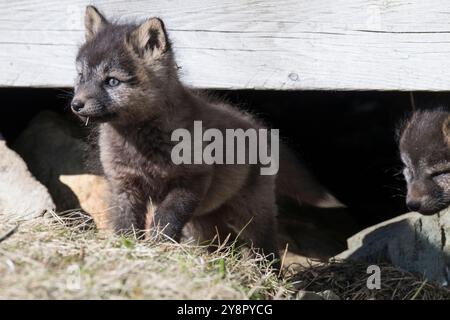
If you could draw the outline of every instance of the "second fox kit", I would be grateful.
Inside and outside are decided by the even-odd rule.
[[[285,147],[281,146],[280,155],[280,169],[277,175],[260,175],[260,165],[225,165],[187,164],[175,165],[171,159],[171,151],[175,143],[171,141],[171,134],[175,129],[183,128],[192,132],[195,120],[201,120],[204,128],[216,128],[223,132],[226,128],[263,128],[259,121],[231,106],[220,102],[214,102],[190,91],[181,84],[168,37],[162,21],[157,18],[151,18],[140,24],[120,24],[108,22],[94,7],[89,6],[85,12],[86,42],[80,49],[77,58],[78,77],[71,109],[78,115],[100,123],[99,143],[101,162],[111,190],[114,209],[111,213],[111,221],[116,233],[162,226],[164,234],[179,241],[184,226],[189,223],[201,239],[212,240],[216,234],[223,239],[229,234],[235,235],[242,230],[239,238],[251,243],[277,259],[278,253],[276,238],[276,194],[292,197],[301,202],[320,207],[339,206],[339,202],[330,195],[295,159]]]
[[[404,172],[405,179],[407,183],[407,205],[410,210],[417,211],[423,214],[434,214],[444,209],[450,205],[450,112],[440,109],[434,110],[418,111],[413,114],[404,125],[401,133],[400,144],[400,154],[405,167]]]

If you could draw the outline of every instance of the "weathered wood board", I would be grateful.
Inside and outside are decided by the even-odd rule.
[[[71,86],[75,75],[74,62],[77,47],[83,40],[83,18],[85,4],[92,3],[108,15],[128,19],[158,16],[164,19],[174,45],[183,80],[189,85],[200,88],[254,89],[375,90],[450,90],[450,0],[312,0],[188,0],[109,0],[88,1],[82,0],[0,0],[0,86],[66,87]]]

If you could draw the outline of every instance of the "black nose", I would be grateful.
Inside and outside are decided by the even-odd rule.
[[[418,201],[408,201],[407,204],[408,209],[412,211],[416,211],[415,212],[419,211],[421,207],[421,203]]]
[[[82,109],[84,108],[84,102],[81,101],[76,99],[71,102],[71,106],[73,111],[78,112]]]

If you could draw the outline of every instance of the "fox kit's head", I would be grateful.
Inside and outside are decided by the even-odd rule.
[[[450,205],[450,113],[443,110],[435,110],[433,111],[423,111],[415,112],[405,125],[400,137],[400,150],[401,158],[404,164],[404,174],[407,185],[407,205],[410,210],[419,212],[423,214],[430,215],[439,212]]]
[[[79,50],[76,61],[78,76],[76,81],[74,95],[71,105],[72,111],[78,116],[100,121],[131,121],[151,116],[158,112],[158,100],[177,83],[177,75],[172,53],[163,22],[157,18],[151,18],[140,24],[123,24],[111,23],[92,6],[87,6],[85,20],[85,31],[86,41]]]

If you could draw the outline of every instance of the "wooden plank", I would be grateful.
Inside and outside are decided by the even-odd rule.
[[[159,16],[163,18],[173,41],[184,82],[198,88],[254,89],[375,90],[450,90],[450,1],[446,0],[265,0],[234,1],[230,0],[171,0],[167,1],[149,0],[100,0],[96,1],[74,0],[20,0],[0,2],[0,86],[71,87],[75,75],[74,60],[78,45],[83,41],[83,18],[85,5],[92,2],[109,16],[119,17],[123,20]]]

